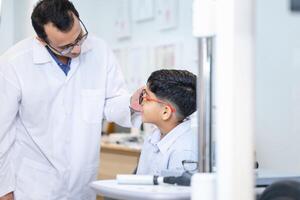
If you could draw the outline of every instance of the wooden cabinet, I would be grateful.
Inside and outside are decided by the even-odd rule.
[[[117,173],[118,174],[132,174],[135,169],[137,166],[140,153],[140,150],[127,147],[128,146],[113,144],[102,143],[101,146],[100,161],[100,165],[98,175],[98,179],[115,179]]]
[[[98,179],[115,179],[117,174],[132,174],[136,167],[137,167],[138,161],[140,154],[140,150],[127,147],[128,146],[113,144],[102,143],[101,145],[100,158],[100,165],[98,173]],[[103,197],[99,196],[97,196],[97,200],[103,200]]]

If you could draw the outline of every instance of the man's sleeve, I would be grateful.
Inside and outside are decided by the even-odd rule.
[[[113,51],[108,50],[108,69],[107,73],[106,92],[106,98],[104,112],[105,118],[109,121],[115,122],[120,125],[125,127],[129,127],[133,126],[138,127],[141,123],[140,116],[136,114],[131,114],[129,106],[130,106],[130,99],[131,95],[128,93],[125,81],[120,68],[112,52]]]
[[[12,191],[14,191],[15,187],[15,176],[14,167],[12,163],[12,147],[14,143],[15,139],[15,131],[13,125],[14,125],[19,106],[20,98],[20,91],[18,88],[17,84],[15,84],[12,77],[12,73],[8,72],[9,73],[3,73],[0,65],[0,197]]]

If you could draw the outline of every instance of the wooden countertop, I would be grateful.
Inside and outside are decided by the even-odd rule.
[[[124,155],[139,156],[141,151],[141,150],[136,148],[132,148],[128,146],[120,144],[116,144],[112,143],[102,142],[101,145],[101,152],[106,153],[112,153]]]

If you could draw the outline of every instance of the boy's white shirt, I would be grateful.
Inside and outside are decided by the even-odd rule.
[[[191,122],[192,121],[188,120],[183,122],[178,125],[165,136],[160,140],[161,134],[159,128],[155,129],[153,133],[145,140],[142,150],[138,166],[137,173],[138,174],[158,175],[162,175],[162,171],[170,171],[183,172],[182,160],[190,160],[197,161],[197,137],[196,133],[193,133],[191,127]]]

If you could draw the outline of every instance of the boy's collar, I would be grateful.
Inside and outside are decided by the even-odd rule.
[[[158,147],[158,149],[163,153],[161,154],[165,154],[170,147],[177,139],[177,138],[186,133],[186,130],[190,128],[191,124],[190,120],[186,120],[178,125],[174,128],[161,139],[160,138],[161,134],[158,128],[157,131],[155,131],[149,139],[149,142],[153,145]]]

